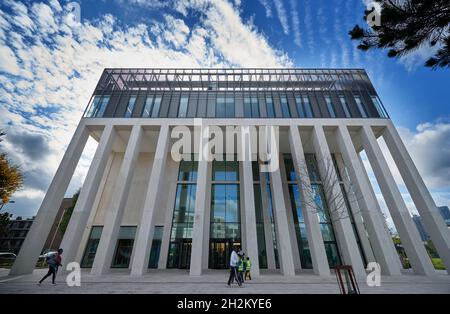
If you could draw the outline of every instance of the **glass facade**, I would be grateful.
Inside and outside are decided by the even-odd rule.
[[[105,69],[92,97],[84,116],[89,117],[108,117],[182,118],[186,117],[221,118],[261,118],[294,117],[297,112],[300,118],[315,118],[342,117],[340,110],[335,109],[340,103],[351,115],[368,118],[387,118],[388,116],[364,70],[356,69],[341,70],[327,69]],[[332,92],[345,98],[347,105],[336,99],[335,105],[333,97],[326,104],[322,104],[324,97],[330,97]],[[140,114],[132,114],[136,109]]]
[[[331,97],[327,95],[328,96],[325,96],[326,105],[327,105],[328,112],[331,118],[336,118],[336,115],[334,107],[332,101]]]
[[[135,105],[137,96],[131,96],[129,99],[127,107],[125,113],[124,117],[127,118],[133,117],[132,116]]]
[[[255,211],[257,238],[259,265],[260,268],[264,269],[268,267],[267,258],[266,243],[265,239],[264,216],[263,212],[264,208],[262,198],[261,184],[260,180],[259,165],[257,161],[253,161],[252,164],[253,180]]]
[[[273,203],[271,185],[271,180],[269,172],[264,172],[265,178],[265,187],[267,195],[268,201],[269,216],[271,224],[272,238],[274,250],[275,264],[276,268],[280,268],[278,251],[277,230],[276,231],[275,215],[273,205]]]
[[[345,96],[341,95],[339,95],[339,99],[344,112],[346,118],[351,118],[351,114],[349,109],[348,104],[345,98]]]
[[[305,154],[306,163],[311,182],[312,196],[312,201],[316,209],[326,252],[328,261],[330,268],[341,264],[340,254],[334,232],[333,225],[331,218],[320,175],[316,158],[314,154]]]
[[[154,231],[151,248],[149,259],[149,263],[148,268],[157,268],[160,254],[162,240],[163,232],[163,226],[155,226]]]
[[[345,205],[347,209],[348,216],[350,220],[352,227],[353,232],[356,240],[361,257],[363,262],[366,267],[367,265],[367,259],[363,249],[358,230],[356,226],[354,217],[353,210],[349,201],[347,192],[345,188],[345,183],[344,183],[342,175],[337,163],[335,154],[331,154],[332,156],[333,163],[339,182],[341,192],[343,196]],[[346,171],[345,168],[344,171]]]
[[[172,226],[170,238],[167,268],[189,268],[190,264],[190,258],[192,243],[192,234],[194,218],[196,193],[196,187],[197,171],[198,163],[191,158],[191,161],[183,160],[180,162],[178,175],[178,179],[173,216],[172,221]]]
[[[283,118],[290,118],[291,116],[291,115],[288,103],[287,97],[285,95],[281,95],[280,98],[281,105]]]
[[[272,96],[266,96],[266,105],[267,117],[269,118],[273,118],[275,117],[275,113],[273,100]]]
[[[284,159],[287,182],[289,192],[291,207],[293,215],[297,241],[298,248],[300,256],[301,264],[302,269],[312,269],[312,262],[311,257],[305,224],[305,222],[303,214],[302,205],[299,188],[296,179],[296,174],[291,155],[285,153]]]
[[[137,226],[121,226],[119,230],[119,234],[116,246],[115,254],[112,263],[111,268],[128,268],[130,262]]]
[[[211,204],[210,231],[209,268],[215,269],[228,268],[231,250],[234,245],[241,246],[240,209],[239,172],[239,161],[220,161],[214,160],[212,167]]]
[[[183,118],[187,117],[188,102],[189,98],[187,95],[182,95],[180,99],[179,107],[178,112],[178,117]]]
[[[355,101],[357,105],[358,110],[363,118],[367,118],[368,117],[360,96],[355,95],[354,98]]]
[[[83,268],[91,268],[93,264],[96,253],[101,236],[103,228],[103,226],[92,226],[88,241],[86,246],[80,266]]]

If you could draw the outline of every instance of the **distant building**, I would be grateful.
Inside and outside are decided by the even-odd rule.
[[[34,219],[34,217],[26,219],[24,219],[19,216],[15,219],[11,220],[8,226],[8,234],[4,237],[0,238],[0,252],[11,252],[17,255],[22,245],[24,240],[30,229]]]
[[[426,241],[430,240],[430,237],[425,228],[423,224],[422,219],[420,216],[415,215],[414,214],[412,218],[414,222],[415,223],[421,237],[422,241]]]
[[[447,225],[448,226],[450,226],[450,211],[448,206],[439,206],[438,209],[440,213]]]
[[[8,235],[0,238],[0,252],[11,252],[17,255],[31,227],[35,217],[25,219],[19,216],[16,218],[11,220],[8,226]],[[65,212],[72,204],[74,198],[64,198],[62,202],[50,232],[44,245],[42,251],[49,251],[58,249],[62,241],[63,235],[59,228],[60,225]]]

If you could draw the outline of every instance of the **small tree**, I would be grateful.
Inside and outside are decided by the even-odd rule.
[[[389,49],[388,54],[389,57],[398,57],[407,55],[423,46],[438,47],[435,55],[426,61],[425,66],[434,68],[441,67],[450,67],[450,2],[446,0],[406,0],[402,1],[382,0],[374,0],[380,5],[381,9],[380,15],[381,21],[380,25],[373,25],[368,29],[364,29],[357,25],[349,32],[352,40],[357,40],[361,43],[357,47],[364,51],[374,48]],[[366,10],[364,18],[366,20],[375,13],[373,7],[372,10]]]
[[[342,219],[351,218],[349,214],[355,214],[360,211],[355,209],[356,206],[352,206],[362,197],[350,179],[350,170],[344,166],[339,168],[332,158],[317,160],[317,163],[310,159],[301,161],[299,167],[300,177],[305,178],[308,173],[310,180],[310,185],[304,180],[299,180],[300,188],[303,194],[302,203],[304,209],[322,215],[326,218],[328,215],[332,222]]]
[[[11,195],[16,191],[22,187],[23,183],[23,176],[19,166],[12,164],[5,153],[1,153],[0,156],[0,200],[2,204],[9,202]]]

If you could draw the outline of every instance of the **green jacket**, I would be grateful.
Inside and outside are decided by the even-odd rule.
[[[246,263],[246,271],[250,271],[251,267],[251,263],[250,260],[247,260]]]

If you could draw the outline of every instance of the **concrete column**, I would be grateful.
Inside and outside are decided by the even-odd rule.
[[[435,273],[434,268],[423,244],[417,229],[412,219],[394,179],[373,132],[370,126],[364,125],[361,130],[361,135],[363,142],[364,148],[371,164],[377,180],[393,220],[413,269],[417,274],[432,275]]]
[[[154,215],[160,203],[160,198],[161,194],[166,192],[161,188],[164,187],[163,180],[165,174],[166,162],[168,154],[168,149],[170,140],[169,129],[169,125],[162,125],[159,134],[150,177],[139,226],[137,234],[136,243],[135,247],[139,248],[135,253],[132,261],[131,270],[131,275],[141,276],[147,271],[154,230]]]
[[[58,168],[43,200],[35,219],[10,272],[10,275],[18,275],[32,273],[34,268],[57,214],[59,208],[77,165],[86,143],[89,136],[89,131],[81,120],[69,144]]]
[[[202,274],[204,262],[207,257],[208,251],[204,249],[206,238],[205,232],[210,229],[206,225],[207,221],[209,221],[206,216],[209,215],[209,205],[207,201],[208,187],[209,163],[204,156],[202,156],[203,143],[208,140],[208,128],[203,126],[200,135],[200,150],[199,148],[200,155],[198,163],[196,196],[192,241],[190,269],[190,276],[198,276]]]
[[[267,264],[268,270],[275,270],[276,266],[274,248],[273,237],[272,224],[269,211],[269,206],[272,206],[269,203],[269,198],[267,192],[267,183],[265,173],[261,173],[260,176],[261,195],[262,201],[263,210],[264,228],[264,233],[266,248]]]
[[[243,161],[241,162],[243,171],[243,179],[240,184],[243,185],[245,206],[244,208],[245,214],[245,221],[246,243],[247,256],[250,256],[252,267],[251,271],[255,276],[259,276],[259,265],[258,246],[257,237],[256,218],[254,196],[253,176],[252,169],[252,161],[251,159],[252,155],[250,142],[249,129],[248,127],[242,127],[241,131],[242,145],[242,151],[244,155]]]
[[[280,268],[284,276],[294,276],[295,274],[294,259],[293,261],[292,246],[290,236],[288,230],[287,208],[284,199],[280,170],[279,168],[271,172],[272,196],[274,204],[276,228],[278,243],[278,251],[280,262]]]
[[[344,164],[346,165],[350,179],[354,185],[356,197],[369,237],[376,260],[380,265],[382,273],[386,275],[401,275],[398,255],[391,238],[384,226],[383,217],[379,205],[367,174],[357,154],[348,130],[346,126],[339,126],[336,131],[337,144],[343,158]]]
[[[116,133],[113,125],[107,125],[104,129],[94,156],[90,166],[71,217],[61,245],[64,250],[64,258],[66,264],[76,260],[76,255],[93,206],[94,201],[109,158],[112,150],[112,146],[114,142]]]
[[[333,226],[335,229],[337,240],[340,245],[340,250],[345,264],[351,264],[356,276],[361,278],[366,276],[365,270],[352,227],[347,210],[339,207],[342,206],[343,196],[339,185],[339,181],[336,173],[323,128],[322,126],[316,126],[313,131],[313,143],[316,154],[317,161],[320,174],[323,181],[324,190],[330,191],[326,195]]]
[[[318,275],[329,275],[330,271],[318,218],[316,210],[310,202],[303,202],[303,207],[302,209],[307,233],[307,237],[310,250],[314,273]],[[306,197],[304,189],[311,189],[310,179],[306,165],[302,143],[298,128],[297,126],[290,126],[289,131],[289,141],[298,184],[301,197],[304,201]]]
[[[345,190],[347,191],[348,201],[350,205],[350,210],[354,220],[355,225],[361,244],[363,252],[368,263],[372,262],[376,262],[368,236],[367,232],[359,206],[354,196],[351,199],[349,195],[351,192],[352,194],[356,192],[353,184],[349,180],[348,170],[343,162],[341,154],[336,154],[335,156],[338,167],[344,182]]]
[[[398,133],[393,125],[390,123],[383,133],[383,137],[388,147],[412,199],[413,200],[426,228],[437,251],[447,269],[447,273],[450,274],[450,232],[441,216],[433,199],[409,154]]]
[[[135,125],[132,129],[121,166],[116,181],[114,188],[114,192],[109,202],[108,210],[106,214],[104,226],[91,272],[94,275],[99,275],[108,271],[111,265],[124,208],[127,200],[131,181],[139,154],[142,135],[142,129],[140,125]]]

